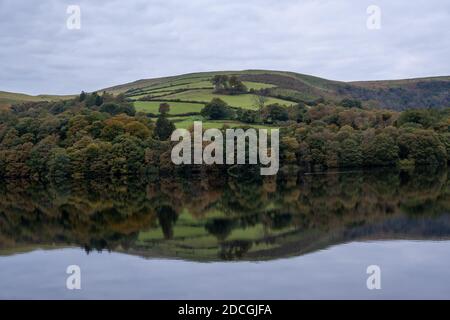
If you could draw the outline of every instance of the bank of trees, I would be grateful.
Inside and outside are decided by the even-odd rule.
[[[235,76],[221,75],[217,75],[212,78],[211,82],[214,86],[214,92],[217,93],[234,95],[239,94],[246,93],[248,90],[244,83]]]
[[[175,170],[170,158],[172,144],[168,139],[175,128],[167,115],[170,105],[161,105],[159,118],[155,121],[141,113],[137,113],[132,105],[122,95],[96,94],[83,93],[78,97],[68,101],[24,103],[0,110],[0,176],[9,178],[84,177],[141,175],[159,170]],[[300,104],[289,107],[274,105],[265,106],[260,110],[233,109],[221,100],[215,99],[201,112],[208,119],[234,118],[249,124],[265,124],[281,128],[280,147],[281,165],[294,165],[309,170],[324,170],[330,168],[393,166],[445,165],[450,158],[449,109],[429,110],[408,110],[400,113],[386,110],[372,110],[320,104],[314,107],[308,107]]]
[[[450,158],[450,138],[448,118],[449,110],[436,111],[432,110],[423,110],[419,112],[420,116],[416,110],[405,111],[401,114],[385,111],[342,110],[330,107],[328,111],[322,110],[322,114],[319,119],[317,114],[320,110],[309,111],[305,113],[305,122],[298,123],[284,128],[281,141],[281,147],[282,163],[299,165],[311,170],[317,169],[338,168],[388,166],[404,166],[431,165],[436,166],[445,165]],[[433,119],[425,124],[424,119]]]
[[[13,178],[22,177],[44,178],[49,176],[59,178],[72,177],[123,176],[144,174],[149,168],[149,162],[155,162],[163,152],[159,146],[166,146],[164,150],[170,148],[166,141],[175,127],[163,114],[156,123],[143,114],[136,113],[132,104],[126,101],[121,95],[114,97],[108,94],[103,95],[83,93],[73,100],[48,103],[28,103],[14,106],[9,110],[0,112],[0,176]],[[91,104],[97,97],[101,97],[101,105]]]
[[[282,129],[281,146],[282,164],[298,165],[308,170],[323,170],[329,168],[341,168],[387,166],[445,165],[450,158],[450,108],[442,109],[415,109],[399,112],[386,110],[364,109],[356,102],[351,100],[344,101],[337,106],[320,104],[314,107],[308,107],[302,104],[298,104],[288,107],[275,104],[270,104],[258,110],[232,108],[223,101],[216,98],[202,110],[202,115],[210,119],[236,119],[249,125],[256,124],[276,125]]]

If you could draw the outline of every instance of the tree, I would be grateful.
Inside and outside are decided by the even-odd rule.
[[[363,162],[363,158],[362,151],[360,145],[356,140],[352,138],[348,138],[343,141],[340,145],[339,152],[339,167],[360,167]]]
[[[281,154],[283,159],[283,163],[290,164],[294,164],[297,162],[296,153],[298,152],[299,148],[299,144],[296,138],[294,137],[288,136],[284,136],[286,137],[282,137],[281,142],[280,149],[281,147]]]
[[[125,132],[125,126],[122,122],[115,120],[110,119],[112,120],[107,122],[102,130],[101,135],[101,136],[104,140],[111,141],[115,139],[117,137],[121,135]]]
[[[440,140],[438,135],[434,132],[429,130],[419,130],[413,134],[404,134],[399,137],[401,148],[404,157],[408,159],[413,160],[416,165],[443,165],[447,160],[447,151],[444,143]]]
[[[84,99],[86,107],[91,107],[95,106],[97,102],[97,98],[98,96],[97,92],[94,92],[90,94],[87,94],[85,99]]]
[[[361,108],[362,106],[361,101],[357,100],[351,99],[346,98],[341,101],[340,105],[347,108]]]
[[[226,119],[231,117],[232,113],[231,109],[229,108],[228,104],[219,98],[213,98],[201,111],[201,115],[209,119],[215,120],[222,119]]]
[[[57,148],[58,138],[56,135],[48,135],[37,143],[33,148],[27,163],[33,173],[42,177],[45,176],[48,168],[49,155],[51,154],[53,148]]]
[[[257,111],[246,109],[239,108],[236,113],[236,116],[239,121],[246,123],[256,123],[260,121],[259,113]]]
[[[103,97],[97,94],[95,98],[95,105],[97,106],[101,106],[103,103]]]
[[[278,104],[271,104],[264,108],[262,112],[264,121],[268,123],[271,123],[275,121],[286,121],[289,119],[289,115],[287,110],[286,107],[284,107]]]
[[[118,103],[105,103],[103,104],[102,104],[99,110],[99,111],[108,113],[112,115],[116,115],[122,113],[132,116],[135,114],[135,107],[128,103],[116,104]]]
[[[79,96],[79,101],[81,102],[85,100],[86,98],[86,94],[83,90]]]
[[[159,113],[164,114],[164,115],[169,113],[170,111],[170,105],[167,103],[161,103],[159,107]]]
[[[212,79],[211,81],[214,86],[214,90],[215,92],[219,92],[228,88],[228,84],[229,78],[227,75],[215,75]]]
[[[159,140],[167,140],[171,136],[173,132],[176,128],[174,124],[169,120],[167,118],[164,114],[161,114],[158,118],[156,122],[156,125],[154,133]]]
[[[327,144],[327,137],[321,132],[309,134],[300,144],[298,154],[298,159],[301,165],[303,165],[309,168],[316,166],[325,166],[327,158],[327,152],[326,148]]]
[[[217,218],[213,218],[215,219],[210,219],[206,222],[205,227],[205,228],[209,234],[214,235],[217,239],[222,241],[225,240],[236,226],[236,224],[235,220],[229,219]]]
[[[377,134],[373,139],[363,146],[364,164],[368,166],[383,166],[396,165],[399,160],[399,148],[395,141],[391,136],[386,133]]]
[[[232,94],[236,94],[243,93],[247,92],[247,89],[243,82],[239,80],[236,76],[231,76],[229,79],[229,93]]]
[[[156,209],[159,224],[163,232],[165,239],[171,239],[173,236],[173,227],[178,218],[178,216],[176,212],[171,206],[167,205],[164,205],[157,208]]]
[[[143,172],[145,160],[144,156],[145,154],[145,150],[142,141],[136,137],[131,136],[127,134],[125,134],[116,138],[113,142],[112,149],[109,155],[112,155],[112,159],[111,163],[112,167],[112,173],[116,175],[134,175],[139,174]]]
[[[257,109],[261,111],[265,106],[268,100],[269,99],[265,96],[261,94],[255,94],[252,96],[253,104]]]
[[[403,112],[402,112],[397,121],[398,126],[400,127],[408,123],[414,123],[419,124],[426,128],[430,127],[433,123],[433,119],[430,114],[428,110],[407,110]]]
[[[289,120],[292,120],[298,122],[296,123],[304,122],[305,120],[305,114],[307,110],[304,104],[305,103],[298,103],[298,104],[290,106],[287,110],[288,110]]]
[[[138,121],[132,121],[125,126],[125,131],[133,136],[137,137],[143,140],[147,139],[151,134],[150,130],[147,126],[142,123]]]
[[[112,115],[116,115],[120,113],[121,112],[121,108],[118,104],[114,103],[105,103],[100,107],[100,111],[108,113]]]
[[[84,175],[89,177],[100,176],[108,176],[111,171],[111,155],[112,145],[110,142],[96,141],[90,144],[81,150],[82,156],[84,163],[83,167],[84,171]]]
[[[247,92],[247,89],[243,82],[241,81],[235,76],[228,77],[227,75],[217,75],[213,77],[211,81],[214,86],[214,92],[219,93],[232,94],[236,94],[243,93]]]
[[[70,169],[71,167],[70,162],[70,158],[67,154],[66,149],[60,148],[56,148],[52,150],[48,164],[49,176],[57,179],[70,177],[71,173]]]

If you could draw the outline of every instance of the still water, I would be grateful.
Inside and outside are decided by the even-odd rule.
[[[422,169],[410,171],[381,171],[332,173],[313,175],[288,174],[259,180],[226,178],[222,176],[162,178],[131,182],[107,181],[87,181],[80,183],[39,184],[20,181],[3,182],[0,186],[0,299],[65,299],[96,298],[117,299],[301,299],[334,298],[375,299],[425,298],[450,299],[450,192],[447,169]],[[71,265],[78,265],[81,271],[81,290],[66,289],[67,269]],[[381,289],[368,290],[366,268],[372,265],[379,266]]]

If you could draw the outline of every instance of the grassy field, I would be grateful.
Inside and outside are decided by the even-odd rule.
[[[165,99],[178,99],[184,102],[168,102],[170,105],[170,118],[175,124],[177,128],[190,128],[195,120],[202,121],[204,129],[215,128],[221,128],[226,125],[231,128],[240,127],[245,127],[250,125],[234,120],[222,120],[212,121],[203,119],[200,115],[196,116],[190,116],[172,117],[176,115],[195,112],[200,112],[203,108],[205,103],[209,102],[214,98],[219,98],[223,100],[233,107],[240,107],[253,110],[257,109],[253,94],[229,95],[214,94],[212,89],[203,89],[211,84],[209,79],[194,77],[190,79],[185,78],[153,85],[143,88],[135,93],[135,95],[130,94],[130,97],[136,99],[148,95],[152,95],[156,98]],[[152,101],[135,101],[134,104],[136,111],[159,114],[159,105],[164,101],[158,100]],[[248,89],[256,89],[256,90],[275,87],[274,85],[256,82],[246,81],[244,83]],[[291,105],[291,102],[275,98],[268,98],[267,104],[276,103],[284,105]],[[268,126],[262,125],[251,125],[251,127],[258,128],[268,128]],[[183,92],[173,92],[181,89],[188,90]],[[200,101],[204,103],[195,103],[192,101]]]
[[[194,112],[199,112],[203,109],[204,105],[196,103],[178,102],[169,102],[170,110],[169,114],[173,115]],[[163,101],[137,101],[133,103],[137,112],[138,111],[150,113],[159,114],[159,106]]]
[[[162,92],[157,92],[141,93],[131,96],[128,97],[135,100],[136,100],[140,98],[145,97],[151,95],[153,99],[156,98],[165,96],[172,93],[172,91],[160,91]]]
[[[135,94],[133,93],[129,95],[132,99],[133,98],[137,95],[146,95],[165,94],[169,94],[182,89],[186,90],[195,89],[209,88],[213,89],[211,82],[207,81],[198,81],[200,82],[186,83],[180,84],[178,85],[158,86],[154,88],[152,87],[142,89],[136,92]]]
[[[251,127],[257,129],[265,129],[278,128],[274,126],[263,125],[259,124],[248,124],[244,123],[234,120],[207,120],[200,116],[190,116],[188,117],[170,117],[170,119],[175,125],[178,128],[188,129],[193,126],[193,121],[202,121],[202,127],[205,129],[216,128],[220,129],[225,125],[231,128],[247,127]]]
[[[157,86],[144,88],[129,95],[130,98],[137,99],[146,95],[159,96],[169,95],[173,93],[177,90],[190,90],[210,88],[208,89],[212,90],[213,88],[211,83],[209,80],[197,81],[199,82],[186,83],[187,80],[180,80],[181,84],[176,84],[170,83],[169,85],[165,84],[159,85]],[[268,84],[255,82],[245,81],[244,83],[247,88],[257,90],[269,88],[274,88],[275,85]]]
[[[251,89],[257,90],[271,88],[277,87],[275,85],[262,83],[246,81],[243,81],[244,85],[250,90]]]
[[[256,110],[257,108],[254,101],[254,95],[250,94],[233,95],[229,95],[213,94],[211,90],[191,90],[189,91],[175,94],[164,96],[165,99],[179,99],[185,101],[197,101],[208,102],[215,98],[220,98],[231,106],[235,107],[239,107]],[[294,103],[292,102],[275,98],[268,98],[267,104],[278,103],[284,105],[291,105]]]
[[[197,86],[203,87],[207,87],[212,86],[211,82],[209,77],[202,76],[204,77],[184,77],[176,78],[172,80],[168,81],[164,81],[140,88],[141,90],[146,91],[158,90],[167,89],[171,89],[175,90],[190,87],[188,88],[193,88]]]
[[[167,86],[160,87],[154,88],[151,87],[147,89],[151,92],[168,91],[172,91],[182,89],[196,89],[209,87],[211,88],[213,87],[211,82],[209,81],[203,80],[205,81],[200,81],[196,82],[179,84],[177,85],[171,84]]]

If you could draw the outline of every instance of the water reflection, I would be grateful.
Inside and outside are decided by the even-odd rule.
[[[412,171],[387,170],[364,172],[332,173],[315,175],[286,174],[258,180],[227,178],[222,176],[163,178],[155,178],[150,181],[119,182],[115,181],[95,181],[49,185],[19,181],[5,182],[0,185],[0,254],[4,255],[33,250],[37,248],[74,246],[84,248],[87,253],[93,250],[106,250],[148,257],[162,257],[201,261],[232,260],[270,260],[313,252],[337,244],[358,240],[415,239],[428,239],[441,240],[450,238],[450,202],[447,169],[423,169]]]

